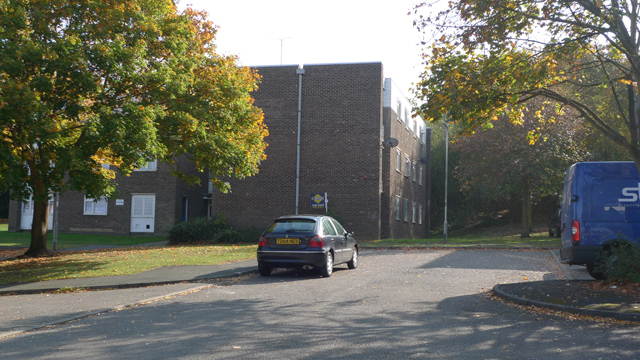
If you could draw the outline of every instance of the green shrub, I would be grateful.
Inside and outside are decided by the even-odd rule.
[[[227,244],[248,243],[257,243],[259,237],[262,231],[253,227],[243,230],[237,230],[227,225],[226,218],[221,214],[217,214],[212,219],[200,218],[193,219],[176,225],[169,231],[168,244],[173,245],[187,243],[223,243]]]
[[[622,282],[631,282],[640,283],[640,248],[632,243],[626,242],[622,242],[610,247],[609,247],[599,261],[598,270],[603,274],[605,279]]]
[[[227,226],[226,219],[221,213],[211,219],[203,218],[197,218],[175,225],[169,232],[168,243],[172,245],[183,243],[191,243],[214,242],[221,231],[228,228]]]
[[[263,232],[253,227],[246,229],[242,230],[238,230],[231,228],[224,229],[220,231],[214,242],[217,243],[231,244],[244,243],[257,243],[259,237]]]

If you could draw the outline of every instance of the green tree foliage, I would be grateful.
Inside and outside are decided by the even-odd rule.
[[[261,111],[254,106],[250,93],[257,88],[258,75],[249,69],[237,66],[236,57],[216,55],[214,41],[217,28],[206,19],[206,14],[189,9],[179,13],[172,0],[0,0],[0,190],[10,189],[15,199],[24,199],[33,194],[35,203],[31,246],[26,255],[35,256],[46,254],[47,200],[51,193],[74,189],[94,198],[111,194],[114,189],[114,170],[103,169],[103,163],[125,175],[153,158],[173,164],[176,157],[185,155],[202,171],[212,171],[215,185],[225,191],[225,185],[217,177],[228,176],[244,177],[255,174],[264,155],[266,130]],[[174,166],[174,173],[190,182],[195,182]]]
[[[522,211],[522,237],[529,237],[532,227],[532,205],[546,196],[558,196],[561,190],[565,171],[572,163],[584,160],[588,153],[581,146],[586,133],[583,129],[582,122],[569,112],[557,117],[554,107],[546,107],[540,99],[533,99],[528,102],[521,125],[512,124],[505,119],[494,121],[492,130],[478,130],[474,136],[460,139],[454,146],[460,153],[460,160],[454,174],[462,180],[462,190],[471,197],[477,199],[477,211],[482,214],[488,214],[510,208],[512,203],[520,203]],[[531,133],[535,133],[536,139],[531,139]],[[555,120],[548,121],[549,117]]]
[[[553,103],[559,114],[569,107],[590,126],[624,149],[636,163],[640,166],[640,140],[638,128],[639,109],[630,99],[637,99],[637,83],[640,78],[640,37],[638,15],[638,1],[598,1],[510,0],[455,0],[443,5],[440,11],[429,12],[430,5],[426,3],[416,6],[415,11],[417,28],[431,35],[433,40],[423,49],[425,65],[421,80],[415,87],[415,93],[422,102],[417,112],[424,118],[433,122],[447,112],[450,118],[459,123],[462,134],[470,135],[479,128],[492,128],[493,122],[506,115],[515,125],[523,123],[529,99],[541,98]],[[534,128],[529,136],[534,139],[540,136]]]

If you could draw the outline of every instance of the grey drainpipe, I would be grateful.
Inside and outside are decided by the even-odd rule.
[[[300,64],[296,72],[299,76],[299,81],[298,104],[298,119],[297,142],[297,158],[296,181],[296,206],[295,215],[299,214],[300,180],[300,161],[301,131],[301,112],[302,90],[302,77],[305,73],[305,71],[302,64]]]

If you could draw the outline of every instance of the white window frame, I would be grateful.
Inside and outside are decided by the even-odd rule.
[[[401,197],[397,195],[396,196],[396,205],[395,209],[396,213],[396,220],[401,220]]]
[[[419,204],[418,207],[418,224],[422,225],[422,204]]]
[[[415,161],[414,160],[412,164],[413,178],[413,182],[416,182],[417,181],[417,177],[416,175],[417,171],[416,170],[417,162]]]
[[[136,171],[143,171],[141,172],[148,171],[157,171],[157,159],[155,159],[153,160],[148,162],[143,166],[133,170]]]
[[[416,224],[416,202],[412,202],[412,223]]]
[[[408,155],[406,153],[405,155],[405,159],[404,164],[405,162],[405,167],[404,176],[406,177],[410,177],[411,173],[411,161]]]
[[[402,103],[399,99],[397,102],[397,118],[398,122],[402,122],[404,121],[402,117]]]
[[[408,204],[409,202],[407,198],[404,198],[404,222],[408,222]]]
[[[83,204],[83,215],[99,215],[103,216],[108,214],[108,200],[105,196],[99,199],[91,198],[85,196]],[[101,204],[104,204],[104,212],[98,212]],[[87,209],[89,205],[89,210]]]
[[[398,173],[402,173],[402,154],[400,149],[398,147],[396,150],[397,154],[396,155],[396,170]]]
[[[424,126],[421,126],[421,144],[424,145],[426,144],[426,125],[422,125]]]
[[[418,182],[421,187],[423,184],[423,175],[424,169],[422,165],[419,165],[419,177],[418,175],[419,180]]]

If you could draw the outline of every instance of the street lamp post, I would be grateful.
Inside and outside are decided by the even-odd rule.
[[[446,122],[442,124],[444,125],[446,131],[445,140],[445,179],[444,202],[444,218],[443,235],[444,243],[447,243],[447,231],[448,226],[447,221],[447,195],[448,173],[448,125]]]

